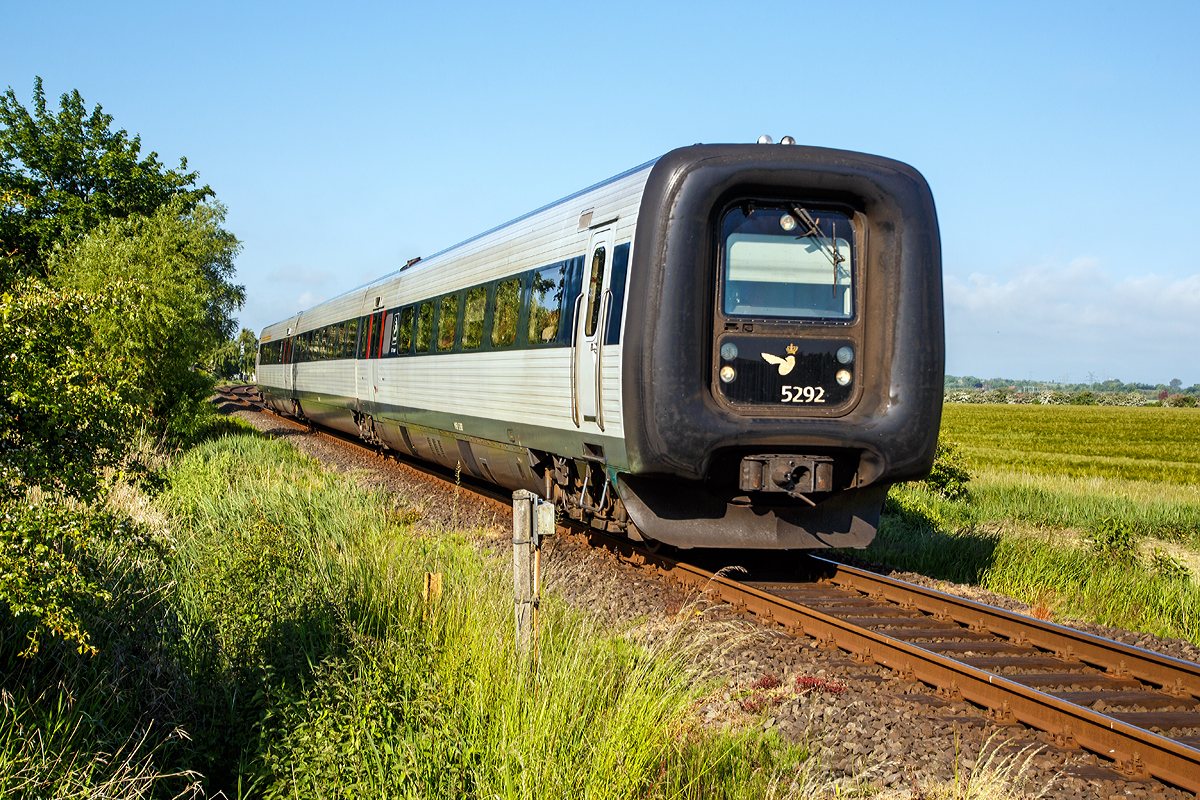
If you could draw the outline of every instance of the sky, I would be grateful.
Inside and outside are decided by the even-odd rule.
[[[183,156],[228,209],[226,225],[244,244],[236,266],[248,296],[239,321],[257,332],[261,327],[664,153],[695,142],[754,142],[760,134],[896,158],[918,168],[933,188],[942,238],[948,374],[1069,381],[1200,382],[1200,251],[1190,237],[1200,206],[1200,3],[748,3],[744,2],[470,3],[107,3],[0,0],[0,84],[29,106],[36,75],[51,99],[76,88],[171,167]]]

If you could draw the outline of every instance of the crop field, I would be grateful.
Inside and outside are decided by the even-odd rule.
[[[870,560],[940,578],[982,586],[1026,601],[1052,618],[1076,618],[1200,642],[1200,484],[1200,409],[1123,407],[946,404],[940,440],[958,444],[957,461],[971,473],[966,495],[956,496],[926,482],[893,487],[877,539],[866,552]]]
[[[1112,479],[1181,485],[1194,488],[1200,484],[1200,409],[1128,407],[945,404],[943,414],[942,439],[959,442],[972,469],[1006,470],[1045,475]]]

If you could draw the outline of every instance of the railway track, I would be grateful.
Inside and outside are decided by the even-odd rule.
[[[790,560],[787,580],[772,579],[779,567],[738,581],[581,525],[567,528],[668,583],[703,592],[771,628],[816,639],[820,646],[847,652],[858,662],[886,666],[902,679],[934,686],[947,700],[964,700],[982,707],[995,724],[1022,724],[1048,733],[1060,749],[1083,748],[1111,761],[1115,771],[1129,780],[1150,777],[1200,794],[1200,669],[1199,665],[812,556]],[[261,406],[252,387],[232,387],[224,392],[231,400]],[[496,493],[484,492],[493,500],[502,498]]]

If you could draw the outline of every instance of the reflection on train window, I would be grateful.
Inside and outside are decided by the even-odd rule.
[[[431,340],[431,335],[432,315],[433,305],[432,301],[425,301],[420,305],[417,319],[416,352],[422,353],[429,351]]]
[[[453,349],[458,313],[458,294],[452,294],[441,297],[439,312],[437,347],[438,351],[448,351]]]
[[[520,307],[520,294],[521,282],[519,278],[508,279],[497,284],[492,331],[492,346],[497,347],[505,347],[514,343],[516,334]]]
[[[388,317],[388,322],[385,329],[391,332],[387,348],[388,355],[393,355],[397,353],[398,345],[400,316],[399,312],[391,312]]]
[[[588,287],[588,296],[586,316],[585,334],[590,337],[595,333],[599,313],[600,295],[603,283],[604,269],[606,257],[606,250],[604,246],[599,246],[594,253]]]
[[[486,299],[486,288],[478,287],[467,291],[464,311],[463,330],[463,350],[473,350],[478,348],[482,341],[483,328]]]
[[[346,324],[346,344],[345,353],[347,358],[354,358],[357,341],[357,337],[358,319],[351,319]]]
[[[410,306],[403,309],[400,315],[398,343],[395,351],[399,354],[408,354],[411,346],[413,321],[413,307]]]
[[[726,213],[722,225],[724,290],[723,309],[726,315],[847,320],[854,317],[854,282],[856,257],[852,222],[846,215],[833,211],[813,209],[797,204],[790,204],[784,207],[768,208],[737,207]]]
[[[565,262],[543,269],[534,273],[530,300],[527,340],[529,344],[542,344],[554,341],[558,334],[564,284]]]

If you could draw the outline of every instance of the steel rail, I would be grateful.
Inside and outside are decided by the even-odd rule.
[[[763,624],[780,626],[791,635],[802,634],[851,653],[862,662],[883,665],[908,678],[935,686],[992,711],[992,718],[999,723],[1020,722],[1049,733],[1068,746],[1075,744],[1116,762],[1116,769],[1128,779],[1151,776],[1194,792],[1200,792],[1200,750],[1017,682],[1004,676],[981,669],[720,575],[640,548],[592,529],[587,534],[634,564],[650,568],[666,580],[711,593],[737,611],[754,613]],[[843,578],[858,580],[894,595],[911,586],[926,604],[941,603],[934,611],[967,609],[976,616],[968,621],[995,625],[1016,632],[1015,615],[921,587],[836,565]],[[1065,628],[1072,640],[1089,645],[1089,658],[1096,658],[1099,638]],[[1039,624],[1025,629],[1026,637],[1034,630],[1060,627],[1030,619]],[[1151,662],[1172,662],[1177,660],[1151,654]],[[1115,642],[1117,650],[1139,652]],[[1179,662],[1193,672],[1195,665]],[[986,622],[990,610],[994,623]]]

